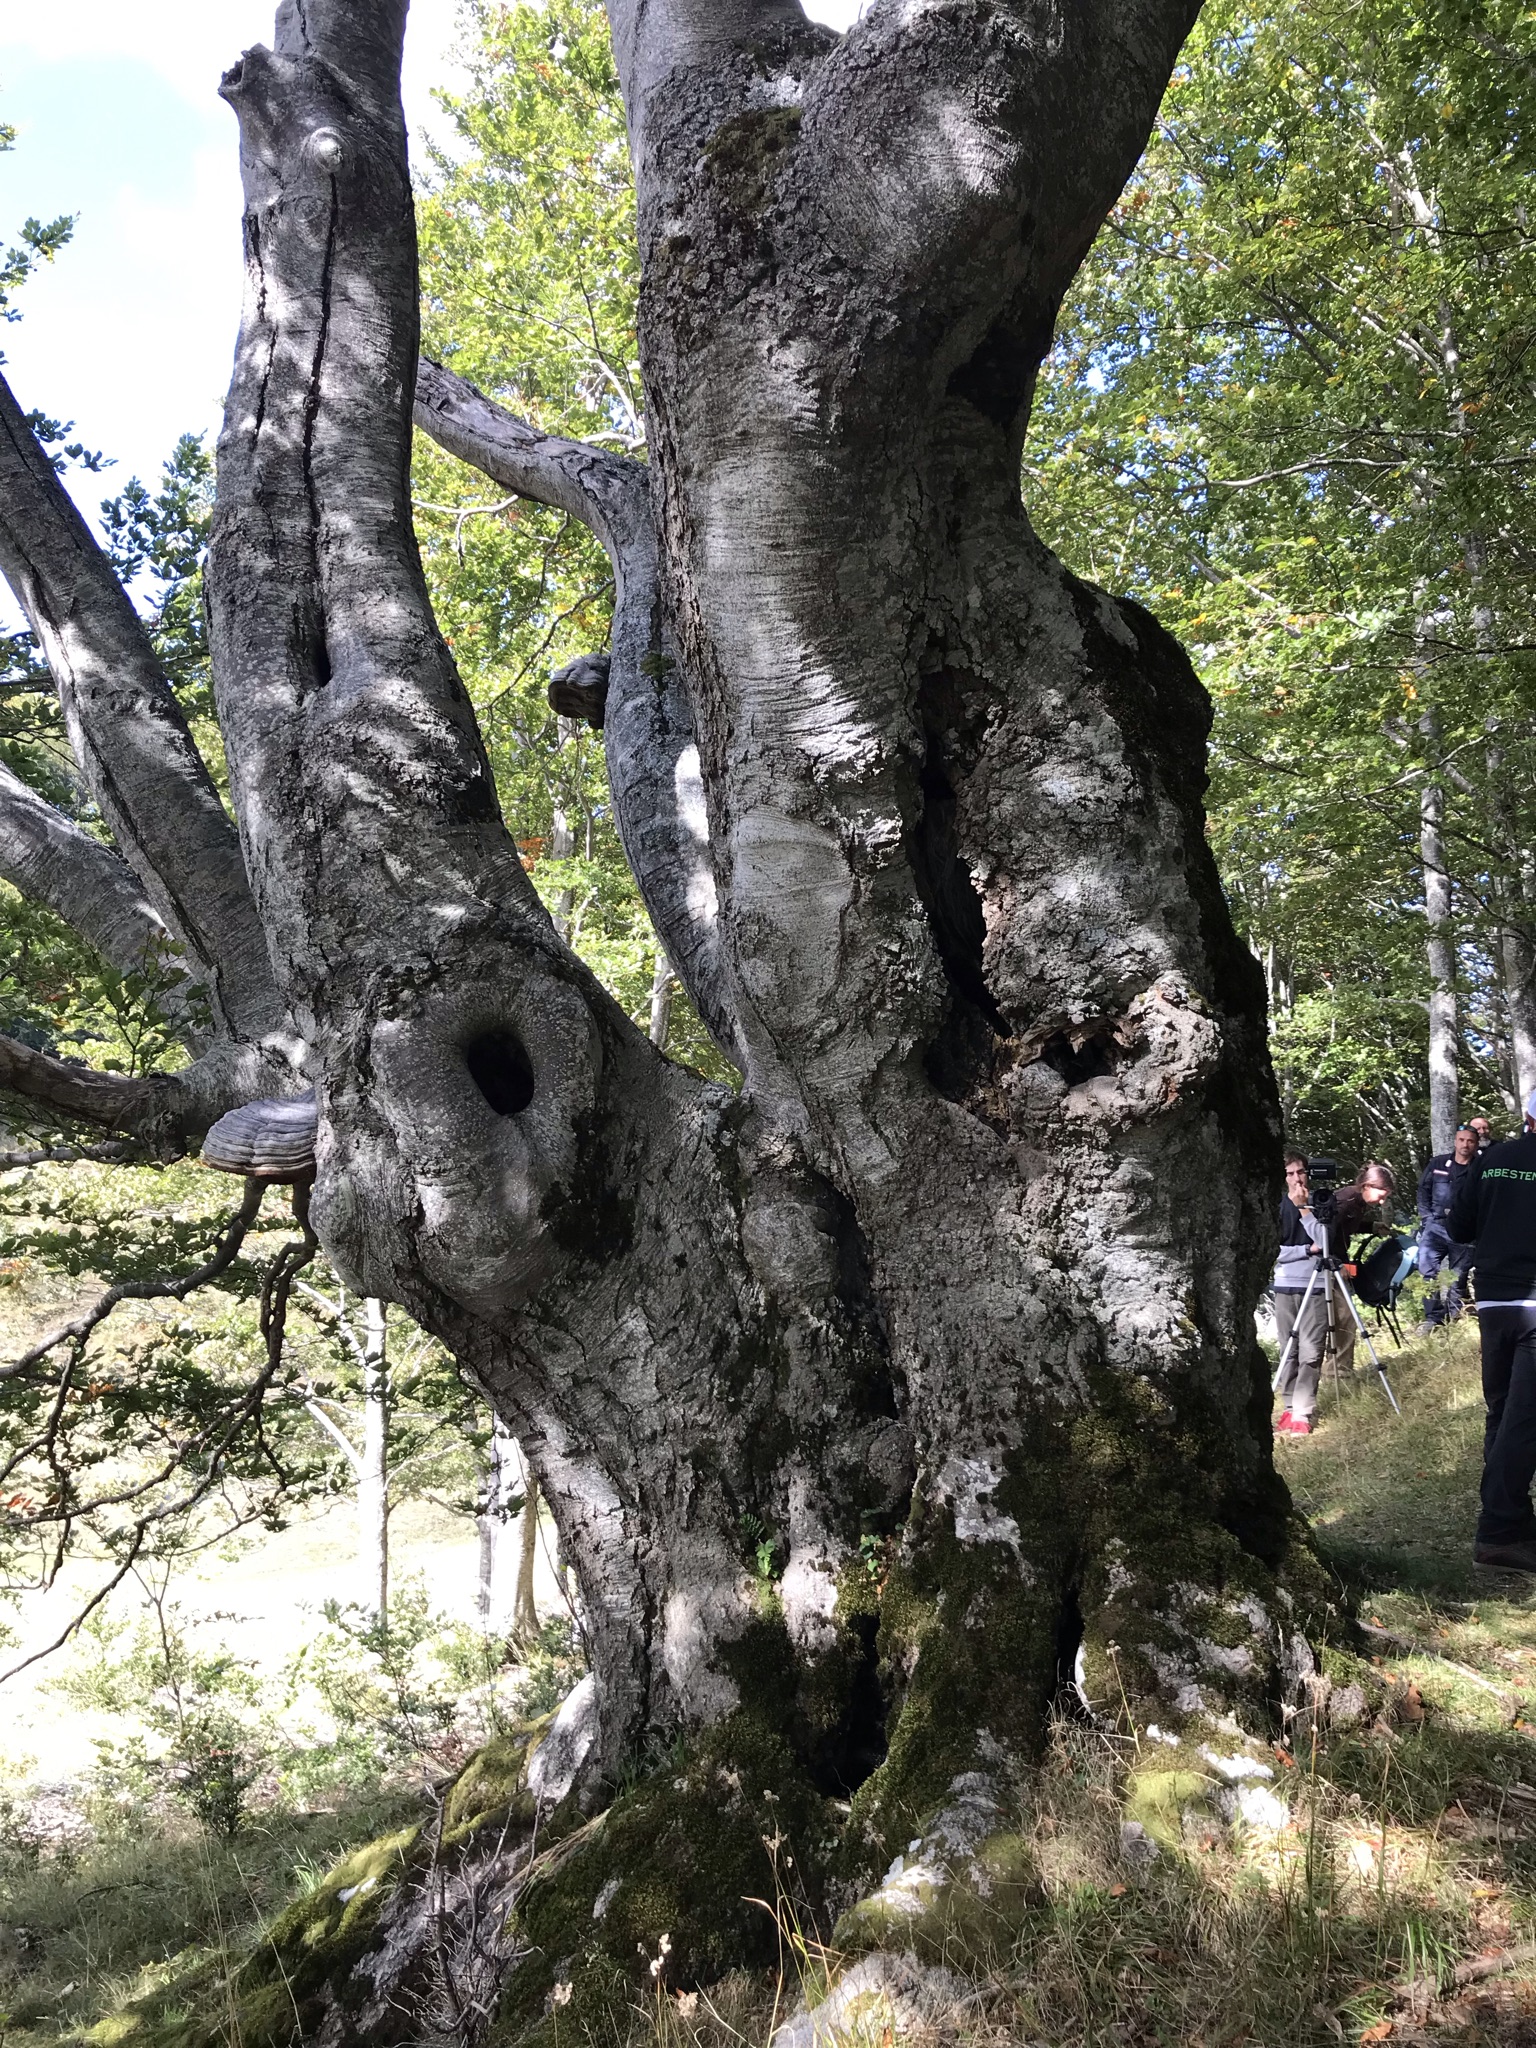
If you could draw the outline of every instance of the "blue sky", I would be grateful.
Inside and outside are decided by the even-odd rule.
[[[0,158],[0,243],[28,216],[78,215],[74,241],[20,294],[23,320],[0,329],[6,372],[22,404],[75,422],[78,437],[116,459],[106,477],[77,480],[84,510],[137,474],[152,482],[179,432],[214,431],[230,365],[240,300],[240,203],[234,117],[216,95],[219,76],[244,46],[271,38],[271,0],[18,0],[10,0],[0,21],[0,119],[19,130],[15,149]],[[413,0],[407,42],[405,97],[414,135],[441,123],[430,94],[434,85],[453,85],[456,0]],[[813,0],[809,11],[841,28],[859,11],[858,0]]]

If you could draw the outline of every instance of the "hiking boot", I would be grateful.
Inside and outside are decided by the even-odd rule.
[[[1499,1569],[1519,1571],[1536,1575],[1536,1537],[1495,1542],[1476,1542],[1474,1546],[1474,1560],[1476,1564]]]

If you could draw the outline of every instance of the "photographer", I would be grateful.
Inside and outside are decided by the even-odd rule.
[[[1279,1205],[1280,1246],[1273,1279],[1277,1332],[1283,1368],[1277,1390],[1283,1407],[1275,1428],[1279,1435],[1311,1434],[1327,1325],[1326,1302],[1320,1288],[1314,1288],[1302,1316],[1303,1298],[1326,1241],[1326,1226],[1312,1213],[1308,1164],[1304,1154],[1290,1150],[1285,1154],[1286,1192]]]
[[[1480,1513],[1474,1545],[1474,1560],[1481,1564],[1536,1574],[1536,1519],[1529,1492],[1536,1469],[1536,1091],[1526,1100],[1523,1136],[1495,1145],[1469,1163],[1456,1189],[1446,1223],[1453,1240],[1472,1245],[1481,1344],[1483,1389],[1487,1411]]]
[[[1467,1277],[1472,1258],[1472,1246],[1453,1239],[1447,1222],[1456,1193],[1469,1167],[1480,1155],[1480,1139],[1475,1119],[1456,1130],[1452,1152],[1433,1156],[1423,1169],[1417,1189],[1417,1205],[1421,1223],[1417,1269],[1427,1286],[1423,1329],[1428,1332],[1458,1318],[1464,1310]],[[1451,1285],[1442,1295],[1437,1283],[1445,1264],[1451,1268]]]
[[[1326,1251],[1341,1265],[1332,1278],[1332,1338],[1336,1363],[1340,1372],[1353,1372],[1357,1330],[1348,1281],[1353,1276],[1352,1247],[1358,1237],[1390,1234],[1389,1211],[1396,1183],[1390,1167],[1375,1161],[1363,1166],[1351,1182],[1327,1194],[1319,1192],[1314,1198],[1314,1207],[1327,1232]],[[1314,1182],[1322,1178],[1319,1169],[1335,1170],[1331,1161],[1313,1160],[1310,1171]]]

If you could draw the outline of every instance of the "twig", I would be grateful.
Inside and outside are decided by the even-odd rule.
[[[241,1398],[221,1434],[208,1450],[206,1465],[194,1483],[180,1495],[142,1514],[132,1526],[125,1558],[110,1580],[95,1592],[51,1643],[17,1662],[0,1675],[1,1684],[62,1647],[135,1567],[154,1526],[192,1511],[221,1483],[225,1461],[243,1429],[258,1412],[280,1368],[289,1295],[296,1276],[315,1256],[320,1246],[309,1221],[308,1186],[301,1183],[293,1189],[293,1210],[303,1235],[280,1248],[262,1286],[260,1326],[266,1349],[264,1368]],[[225,1237],[243,1236],[260,1203],[265,1185],[251,1180],[241,1211]],[[201,1451],[211,1432],[206,1431],[189,1448]],[[77,1349],[64,1376],[66,1381],[80,1354]],[[62,1518],[69,1524],[83,1511],[77,1509]],[[237,1237],[224,1263],[232,1259],[239,1243]]]
[[[1478,1957],[1457,1966],[1454,1972],[1454,1980],[1458,1987],[1477,1982],[1536,1962],[1536,1942],[1529,1942],[1497,1952],[1493,1955]]]
[[[1376,1624],[1359,1622],[1362,1633],[1403,1653],[1433,1659],[1455,1672],[1466,1681],[1498,1698],[1505,1706],[1512,1707],[1518,1704],[1510,1692],[1484,1677],[1468,1666],[1410,1638],[1405,1637]]]
[[[64,1341],[72,1343],[77,1359],[90,1335],[122,1300],[181,1299],[220,1276],[233,1262],[260,1209],[266,1183],[249,1178],[239,1211],[229,1222],[211,1258],[193,1273],[177,1278],[118,1283],[109,1288],[84,1315],[56,1329],[17,1360],[0,1366],[0,1382],[14,1377],[33,1366]]]

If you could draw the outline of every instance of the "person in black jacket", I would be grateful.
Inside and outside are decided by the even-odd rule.
[[[1523,1135],[1493,1146],[1469,1163],[1456,1188],[1446,1223],[1453,1240],[1472,1244],[1487,1419],[1480,1513],[1474,1547],[1475,1562],[1536,1574],[1536,1517],[1529,1491],[1536,1471],[1536,1090],[1526,1101]]]
[[[1472,1246],[1454,1240],[1446,1224],[1456,1190],[1471,1162],[1479,1156],[1479,1137],[1471,1123],[1458,1127],[1451,1152],[1432,1156],[1423,1169],[1418,1185],[1417,1204],[1420,1221],[1418,1269],[1428,1288],[1425,1299],[1425,1328],[1432,1329],[1460,1317],[1465,1305],[1465,1289],[1472,1256]],[[1443,1265],[1451,1268],[1451,1284],[1443,1295],[1436,1284]]]

